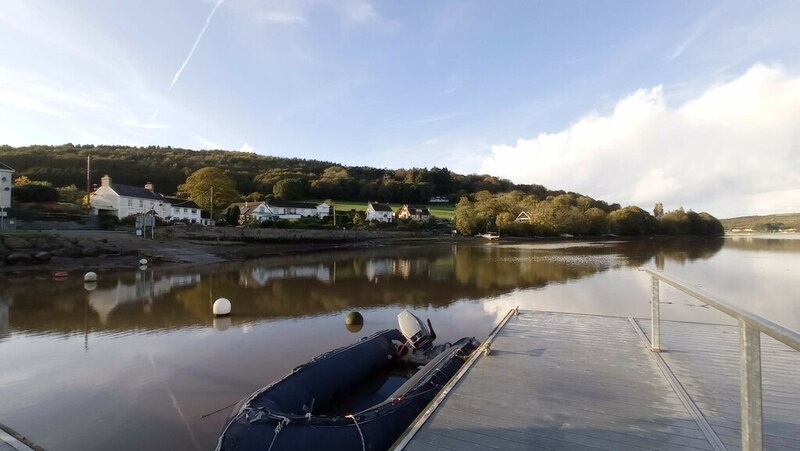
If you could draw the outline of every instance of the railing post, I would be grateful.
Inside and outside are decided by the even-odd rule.
[[[654,275],[651,276],[652,282],[651,316],[651,350],[655,352],[660,352],[660,309],[659,286],[659,279]]]
[[[762,450],[762,388],[761,365],[760,332],[756,329],[747,325],[745,320],[739,319],[740,337],[740,395],[742,448],[746,451]]]

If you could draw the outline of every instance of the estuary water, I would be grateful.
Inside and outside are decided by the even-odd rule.
[[[47,449],[66,450],[212,449],[231,405],[314,356],[396,324],[396,314],[406,307],[422,318],[430,318],[441,341],[452,341],[467,335],[483,339],[509,308],[619,316],[649,317],[650,278],[638,268],[656,268],[787,327],[800,331],[800,239],[792,234],[698,239],[537,243],[518,242],[405,245],[223,264],[211,267],[168,271],[155,268],[102,275],[96,287],[85,287],[78,273],[62,282],[47,277],[14,279],[0,278],[0,421]],[[662,319],[732,324],[729,318],[661,284]],[[210,304],[222,296],[232,301],[232,317],[214,320]],[[361,312],[366,322],[360,330],[347,329],[344,316],[353,310]]]

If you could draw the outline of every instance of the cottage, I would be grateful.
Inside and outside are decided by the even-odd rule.
[[[187,221],[191,223],[203,223],[202,210],[194,201],[190,200],[173,197],[163,196],[166,201],[170,204],[169,220],[178,221]]]
[[[101,185],[90,197],[90,202],[93,214],[112,214],[121,219],[134,214],[152,213],[165,220],[179,220],[194,223],[202,223],[202,210],[194,201],[165,196],[155,192],[153,184],[148,181],[143,188],[113,183],[110,176],[106,175],[101,178]]]
[[[394,221],[394,213],[392,209],[388,204],[382,203],[372,202],[368,202],[368,206],[366,212],[366,217],[367,221],[375,221],[389,223]]]
[[[421,222],[427,221],[432,217],[427,207],[423,206],[417,206],[403,205],[397,214],[397,217],[401,219],[410,219],[414,221]]]
[[[531,223],[531,219],[530,215],[526,212],[525,211],[521,211],[518,215],[514,221],[514,222],[519,223],[524,223],[529,224]]]
[[[12,174],[16,171],[0,161],[0,209],[6,209],[10,208],[11,204]]]
[[[238,207],[240,211],[240,223],[253,222],[260,222],[266,220],[291,219],[299,219],[303,217],[317,217],[321,219],[330,215],[331,206],[326,203],[319,204],[302,202],[291,202],[276,200],[269,200],[260,202],[248,202],[231,204],[230,208]]]

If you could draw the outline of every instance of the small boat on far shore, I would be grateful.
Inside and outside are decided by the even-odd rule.
[[[491,241],[495,240],[499,240],[500,236],[498,232],[487,232],[480,234],[476,235],[476,237],[480,237]]]

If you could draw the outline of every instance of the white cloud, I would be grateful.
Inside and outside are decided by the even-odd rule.
[[[248,143],[246,141],[239,149],[240,152],[247,152],[249,153],[254,152],[254,147]]]
[[[224,148],[217,143],[213,141],[207,139],[201,136],[196,136],[196,140],[201,144],[203,149],[210,150],[217,150],[222,149]]]
[[[796,188],[800,182],[800,141],[797,126],[800,121],[800,77],[792,77],[779,67],[756,64],[733,81],[709,88],[698,97],[676,107],[667,105],[662,87],[640,90],[619,101],[609,114],[590,114],[580,118],[567,129],[553,133],[541,133],[535,138],[518,140],[515,145],[496,145],[491,147],[492,155],[482,163],[482,171],[510,178],[519,183],[540,183],[550,188],[573,190],[612,202],[633,203],[649,209],[656,202],[664,202],[666,208],[686,207],[724,217],[749,214],[800,211],[800,200]]]

